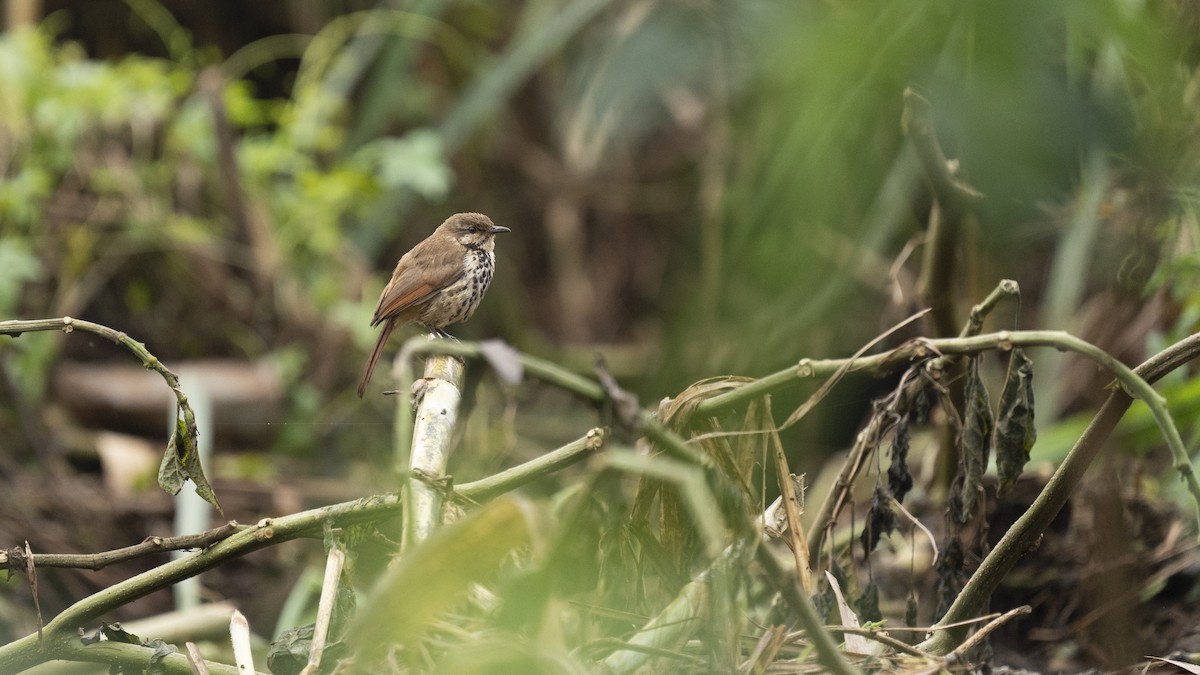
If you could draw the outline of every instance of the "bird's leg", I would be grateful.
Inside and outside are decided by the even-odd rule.
[[[430,335],[434,338],[452,340],[450,341],[459,342],[459,340],[444,330],[436,327],[425,325],[425,328],[430,331]]]

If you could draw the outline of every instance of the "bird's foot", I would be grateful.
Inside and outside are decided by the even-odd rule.
[[[449,340],[455,342],[459,342],[459,340],[452,335],[442,329],[431,327],[427,327],[430,331],[431,336],[435,338]]]

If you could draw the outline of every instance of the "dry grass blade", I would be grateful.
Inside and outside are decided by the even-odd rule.
[[[787,640],[787,627],[783,625],[776,625],[767,630],[757,642],[750,656],[740,669],[741,673],[751,673],[758,675],[767,672],[767,668],[775,661],[777,655]]]
[[[805,592],[812,596],[814,590],[814,584],[809,563],[809,552],[801,518],[800,496],[796,494],[795,488],[779,434],[773,428],[771,432],[772,450],[776,465],[781,495],[788,526],[787,530],[800,581]]]
[[[43,634],[44,622],[40,603],[37,578],[36,567],[34,563],[34,556],[28,540],[25,541],[24,553],[26,564],[26,572],[27,578],[30,584],[32,596],[35,606],[37,617],[37,633],[39,644],[43,639]]]
[[[676,429],[686,424],[694,414],[696,407],[705,400],[719,394],[736,389],[752,381],[752,378],[733,376],[724,376],[704,379],[693,384],[673,398],[663,400],[659,407],[658,414],[660,420],[665,424]]]
[[[837,607],[842,623],[855,629],[861,629],[857,615],[847,602],[836,579],[830,572],[825,571],[826,578],[835,596]],[[872,645],[868,640],[860,635],[849,633],[844,633],[844,642],[846,651],[853,654],[868,655],[873,653]]]

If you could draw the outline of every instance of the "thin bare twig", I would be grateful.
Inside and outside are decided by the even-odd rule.
[[[829,625],[824,628],[832,633],[844,633],[858,636],[878,642],[899,652],[928,659],[935,659],[940,658],[881,632],[888,629],[876,629],[852,626],[834,625]]]
[[[919,529],[924,533],[931,546],[933,555],[931,567],[936,567],[939,557],[939,549],[933,535],[927,527],[918,519],[905,508],[901,502],[893,497],[891,497],[892,505],[900,510],[903,515]]]
[[[197,534],[172,537],[149,536],[141,543],[105,552],[93,554],[63,554],[43,553],[33,554],[32,562],[39,567],[72,568],[96,571],[111,565],[153,554],[168,551],[201,549],[228,537],[243,527],[233,520],[223,525]],[[24,555],[17,555],[22,549],[11,549],[7,551],[0,551],[0,566],[15,569],[24,565]]]
[[[976,646],[989,634],[1008,621],[1016,617],[1031,614],[1031,606],[1026,605],[1011,610],[992,620],[980,629],[950,653],[946,658],[951,659],[961,658],[965,654]]]

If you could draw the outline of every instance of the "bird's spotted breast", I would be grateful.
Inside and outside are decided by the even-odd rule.
[[[463,275],[458,280],[444,288],[428,305],[419,320],[426,325],[446,326],[463,322],[470,318],[478,307],[490,282],[494,267],[494,253],[477,248],[469,248],[463,259]]]

